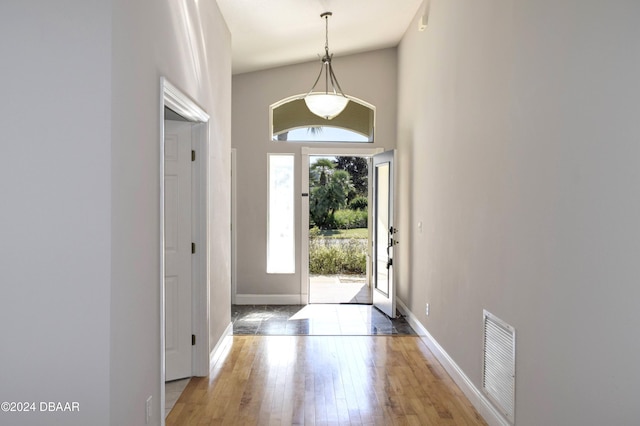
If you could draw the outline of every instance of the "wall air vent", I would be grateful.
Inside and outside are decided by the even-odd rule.
[[[511,424],[515,423],[515,329],[486,310],[483,310],[483,326],[484,330],[483,343],[483,357],[482,390]]]

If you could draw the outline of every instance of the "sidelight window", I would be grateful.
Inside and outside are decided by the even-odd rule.
[[[267,273],[295,273],[294,189],[294,154],[269,154],[268,161],[268,174],[269,178],[268,189],[267,266]]]

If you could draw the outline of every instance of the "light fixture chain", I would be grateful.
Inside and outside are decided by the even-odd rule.
[[[328,16],[330,15],[325,15],[325,52],[327,57],[329,57],[328,38]]]

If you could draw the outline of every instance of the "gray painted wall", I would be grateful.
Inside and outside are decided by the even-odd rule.
[[[144,402],[149,393],[154,395],[155,407],[159,407],[159,354],[160,336],[154,331],[159,329],[159,192],[159,78],[163,75],[197,102],[210,116],[210,193],[211,211],[209,239],[211,243],[210,322],[211,344],[215,344],[230,321],[230,108],[231,94],[230,36],[215,2],[177,2],[169,0],[115,0],[113,16],[113,44],[112,105],[113,122],[112,151],[112,264],[113,278],[111,290],[111,407],[112,425],[144,424]],[[160,423],[158,412],[154,422]]]
[[[640,199],[636,194],[640,179],[640,128],[637,121],[640,108],[640,51],[638,47],[640,6],[637,2],[555,1],[484,2],[432,0],[428,30],[418,33],[416,21],[410,26],[399,48],[398,142],[400,179],[400,231],[404,231],[399,256],[399,295],[472,381],[480,388],[482,313],[484,307],[517,329],[517,385],[516,421],[518,425],[620,425],[639,424],[636,396],[640,393],[640,368],[637,363],[640,341],[635,325],[640,323],[640,264],[636,256],[640,251]],[[426,302],[431,304],[430,317],[424,315]],[[416,225],[423,222],[422,234]]]
[[[22,2],[13,1],[0,3],[0,50],[3,93],[0,109],[0,189],[2,207],[0,215],[0,402],[36,402],[36,413],[0,413],[0,423],[8,425],[109,425],[110,324],[111,236],[110,86],[111,46],[110,3],[97,1],[68,1],[63,5],[49,1]],[[79,402],[80,413],[39,412],[41,401]]]
[[[0,145],[0,190],[3,207],[0,211],[0,268],[2,279],[0,302],[0,401],[79,401],[80,413],[0,414],[0,423],[15,425],[145,425],[145,398],[153,396],[153,425],[160,425],[160,280],[159,247],[160,76],[164,75],[201,105],[211,116],[211,271],[211,344],[219,339],[230,318],[229,185],[231,75],[230,36],[215,2],[130,0],[37,2],[1,2],[0,7],[0,55],[2,59],[3,99],[0,112],[3,141]]]
[[[275,142],[270,140],[269,106],[283,98],[308,92],[318,73],[320,65],[320,61],[237,75],[233,76],[232,144],[237,150],[238,171],[234,171],[237,178],[237,294],[270,295],[300,295],[300,253],[296,249],[296,274],[266,274],[267,176],[267,153],[295,153],[295,175],[300,177],[300,155],[302,144],[290,142]],[[397,51],[393,48],[362,54],[333,58],[334,71],[345,93],[370,103],[376,106],[376,139],[374,144],[361,144],[362,147],[394,148],[396,131]],[[300,247],[300,201],[296,195],[296,246]],[[345,144],[316,144],[306,146],[321,147],[345,147]],[[297,178],[294,194],[300,194],[301,179]]]

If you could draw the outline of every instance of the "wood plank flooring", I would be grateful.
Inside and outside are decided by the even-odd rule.
[[[209,377],[192,379],[166,420],[167,425],[431,425],[482,425],[486,424],[421,340],[415,336],[232,336],[225,354],[213,364]]]

